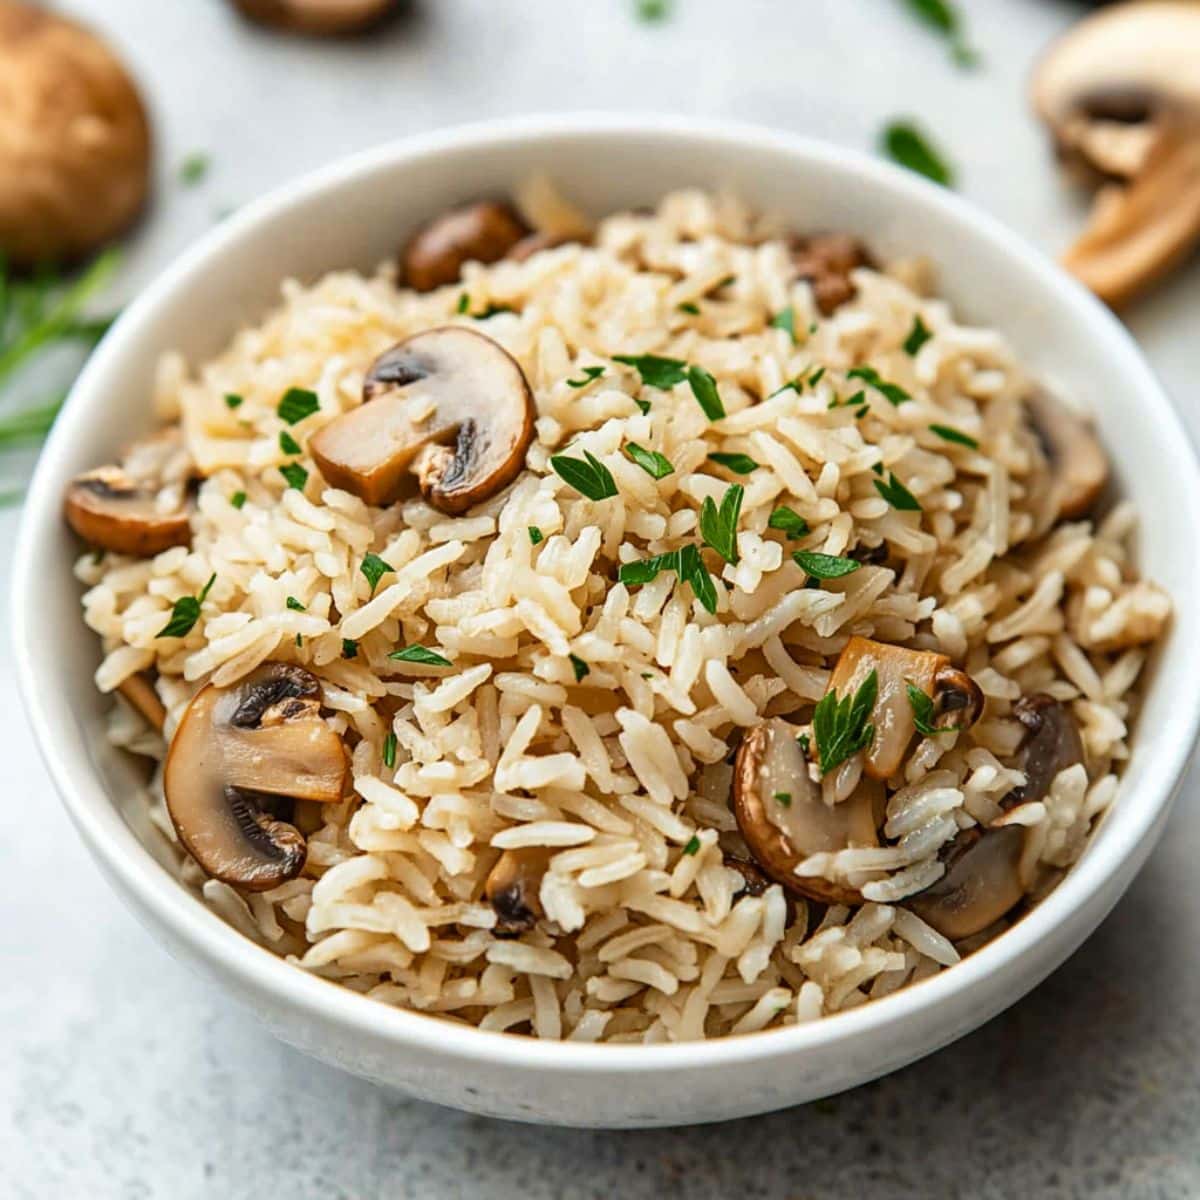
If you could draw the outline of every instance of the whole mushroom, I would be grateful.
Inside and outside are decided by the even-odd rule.
[[[138,90],[120,61],[97,36],[73,21],[13,0],[0,0],[0,246],[10,263],[20,267],[78,261],[124,230],[141,211],[149,189],[151,149],[150,127]]]
[[[509,205],[496,201],[480,201],[449,210],[420,228],[410,239],[401,253],[400,264],[402,281],[417,291],[424,292],[459,280],[464,262],[495,263],[516,250],[518,258],[529,256],[521,247],[533,235],[524,222]],[[528,253],[548,246],[533,244]]]
[[[275,805],[300,800],[334,804],[343,798],[349,776],[350,761],[340,737],[320,715],[321,687],[314,675],[295,665],[267,661],[231,687],[204,686],[190,702],[171,741],[162,778],[167,807],[180,841],[209,876],[250,892],[265,891],[299,874],[305,864],[306,844],[302,833],[275,814]]]
[[[1111,6],[1079,22],[1052,45],[1033,73],[1031,90],[1034,109],[1050,130],[1060,158],[1079,175],[1100,186],[1087,228],[1063,257],[1063,264],[1113,307],[1125,303],[1172,268],[1200,242],[1200,70],[1200,6],[1188,0],[1147,0]]]
[[[361,32],[380,22],[397,8],[397,0],[232,0],[244,15],[261,24],[287,31],[316,36],[335,36]]]

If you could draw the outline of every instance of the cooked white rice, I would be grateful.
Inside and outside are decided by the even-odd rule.
[[[263,895],[240,896],[179,853],[181,874],[233,925],[299,966],[380,1000],[490,1029],[583,1041],[673,1041],[756,1031],[843,1011],[933,974],[1003,930],[1005,921],[955,946],[899,903],[940,877],[939,851],[962,829],[1002,818],[1001,800],[1024,778],[1009,765],[1022,733],[1010,710],[1020,696],[1042,691],[1068,704],[1082,732],[1088,763],[1061,773],[1046,799],[1005,815],[1029,827],[1024,867],[1042,892],[1080,855],[1092,826],[1115,797],[1145,651],[1168,617],[1167,598],[1134,575],[1129,548],[1134,514],[1120,504],[1102,519],[1047,526],[1038,505],[1047,466],[1023,418],[1029,380],[999,334],[960,325],[914,263],[854,271],[857,297],[823,318],[782,241],[736,203],[694,192],[670,194],[653,214],[621,213],[600,223],[593,240],[486,267],[469,263],[460,284],[422,295],[347,271],[283,287],[282,306],[197,370],[172,355],[161,364],[157,416],[181,423],[201,484],[191,545],[144,559],[81,557],[85,620],[104,640],[101,691],[152,668],[171,732],[202,684],[230,684],[267,659],[303,664],[321,680],[331,722],[352,748],[354,795],[337,805],[298,805],[309,851],[303,875]],[[890,795],[884,846],[811,856],[800,872],[859,885],[867,902],[856,909],[745,891],[725,855],[748,857],[729,805],[732,736],[769,714],[805,723],[851,633],[947,653],[982,686],[987,711],[971,732],[918,741]],[[399,338],[457,322],[485,332],[519,360],[536,398],[538,420],[525,471],[509,489],[456,520],[415,498],[380,510],[324,485],[311,459],[303,490],[285,486],[277,401],[293,385],[316,391],[321,409],[288,431],[301,443],[360,399],[365,367]],[[722,566],[713,616],[669,573],[632,590],[616,580],[617,565],[695,542],[698,507],[736,481],[745,485],[736,567]],[[549,847],[538,926],[516,939],[498,937],[482,885],[503,848]],[[710,423],[686,383],[658,392],[611,357],[652,352],[700,364],[715,376],[728,416]],[[547,460],[568,442],[605,462],[621,492],[592,503],[551,473]],[[793,548],[840,554],[885,542],[891,562],[806,588]],[[864,362],[914,397],[898,407],[866,385],[867,412],[830,404],[864,387],[845,373]],[[165,742],[120,702],[111,723],[116,742],[160,760]],[[215,575],[201,618],[183,639],[156,638],[178,596],[194,595]],[[904,481],[924,512],[897,512],[876,493],[876,464]],[[658,483],[621,453],[630,441],[665,454],[675,471]],[[419,642],[454,660],[452,670],[389,661],[388,652]],[[777,504],[789,504],[812,528],[799,542],[766,527]],[[740,479],[706,457],[714,450],[747,454],[761,466]],[[371,550],[394,568],[373,593],[359,566]],[[173,840],[157,774],[147,792],[158,826]],[[902,348],[918,314],[932,335],[914,356]],[[948,425],[978,441],[978,450],[937,437],[930,424]],[[472,311],[510,307],[479,322],[457,311],[464,294]],[[824,377],[800,390],[780,388],[820,367]],[[790,306],[796,337],[769,322]],[[604,370],[592,384],[570,387],[590,365]],[[396,738],[395,768],[383,765],[388,732]],[[576,681],[570,654],[590,669]]]

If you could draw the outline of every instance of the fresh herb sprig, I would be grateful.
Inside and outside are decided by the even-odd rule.
[[[431,666],[448,667],[453,665],[451,661],[437,652],[418,644],[414,644],[389,653],[388,658],[397,661]]]
[[[155,636],[159,638],[169,637],[174,638],[186,637],[191,631],[201,615],[201,608],[217,578],[215,572],[209,578],[198,596],[183,596],[174,601],[171,616],[167,623]]]
[[[811,551],[797,550],[792,553],[793,560],[810,576],[821,579],[833,579],[842,577],[858,570],[863,565],[854,559]]]
[[[737,527],[744,496],[744,486],[734,483],[726,491],[719,506],[708,496],[702,502],[699,519],[699,529],[703,542],[714,550],[729,564],[737,566],[739,559],[736,542]]]
[[[877,478],[873,481],[878,494],[893,508],[899,511],[907,511],[918,512],[922,511],[922,507],[917,499],[893,472],[889,472],[887,479]]]
[[[585,449],[583,461],[559,454],[550,458],[550,466],[559,477],[576,491],[595,502],[618,496],[618,489],[611,473],[601,461]]]
[[[891,122],[885,127],[880,136],[880,147],[887,156],[897,163],[943,186],[952,187],[955,179],[955,171],[942,154],[931,142],[927,135],[911,120],[898,119]]]
[[[660,480],[674,473],[674,465],[663,455],[657,451],[650,451],[631,441],[624,449],[628,457],[655,480]]]
[[[628,586],[644,585],[652,581],[663,571],[673,571],[680,581],[689,585],[697,599],[708,612],[716,614],[717,600],[715,586],[697,547],[693,545],[687,545],[677,550],[634,562],[622,564],[618,572],[618,578]]]
[[[874,725],[868,721],[876,701],[878,689],[878,674],[872,670],[853,695],[847,694],[839,700],[835,691],[829,690],[815,706],[812,723],[820,773],[824,775],[872,744],[875,731]]]

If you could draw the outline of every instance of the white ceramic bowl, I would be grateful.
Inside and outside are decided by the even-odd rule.
[[[1200,705],[1192,653],[1198,642],[1200,475],[1183,428],[1129,335],[1107,311],[1042,255],[952,194],[883,164],[834,147],[761,129],[661,118],[563,117],[479,125],[405,140],[334,165],[260,200],[209,234],[128,309],[82,373],[45,449],[28,499],[15,567],[15,640],[19,674],[31,722],[57,789],[103,872],[156,937],[260,1018],[273,1033],[316,1057],[429,1100],[507,1118],[574,1125],[643,1126],[710,1121],[768,1110],[834,1093],[900,1067],[977,1027],[1036,985],[1092,932],[1130,882],[1159,835],[1195,736]],[[1010,931],[953,969],[883,1000],[816,1023],[700,1044],[647,1046],[559,1044],[479,1031],[379,1004],[298,970],[237,934],[175,880],[138,837],[137,768],[104,744],[101,700],[91,683],[99,646],[82,624],[71,565],[78,548],[59,519],[63,488],[73,473],[106,460],[123,441],[152,425],[148,403],[155,360],[169,348],[201,361],[274,302],[281,279],[350,266],[368,269],[390,254],[418,221],[457,201],[498,194],[537,169],[548,170],[594,214],[648,202],[682,184],[732,189],[752,202],[790,213],[798,229],[841,229],[862,236],[882,258],[920,253],[936,262],[945,293],[966,318],[1003,329],[1033,371],[1094,409],[1123,489],[1142,512],[1141,565],[1176,598],[1176,618],[1149,690],[1118,802],[1079,864],[1050,897]]]

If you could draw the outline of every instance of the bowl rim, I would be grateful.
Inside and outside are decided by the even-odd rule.
[[[1189,435],[1128,331],[1104,305],[1022,237],[954,193],[866,154],[806,136],[737,121],[640,113],[585,112],[485,120],[405,137],[336,160],[251,202],[185,250],[130,304],[83,369],[41,454],[26,502],[13,564],[13,639],[20,692],[43,761],[74,824],[107,871],[199,959],[215,962],[244,991],[268,993],[277,1005],[341,1027],[369,1042],[433,1049],[446,1058],[561,1073],[584,1071],[602,1074],[716,1067],[846,1043],[973,993],[983,1008],[983,985],[1025,956],[1047,948],[1055,930],[1088,905],[1153,832],[1175,793],[1200,728],[1200,693],[1174,708],[1170,722],[1156,729],[1157,755],[1148,763],[1138,802],[1115,805],[1103,845],[1091,848],[1050,895],[1005,933],[948,970],[865,1005],[808,1023],[696,1042],[642,1045],[554,1041],[478,1029],[414,1010],[392,1007],[302,970],[241,934],[163,869],[125,822],[89,764],[54,755],[54,728],[69,705],[41,682],[41,665],[54,642],[38,635],[38,547],[41,533],[59,520],[58,483],[84,393],[93,391],[126,346],[134,344],[154,311],[214,255],[271,219],[374,172],[473,147],[524,146],[562,138],[655,138],[703,146],[736,144],[854,172],[866,185],[902,196],[1022,261],[1045,294],[1085,324],[1090,337],[1105,341],[1136,384],[1140,403],[1162,430],[1163,473],[1176,478],[1200,473]],[[1200,528],[1200,493],[1182,488],[1191,528]]]

